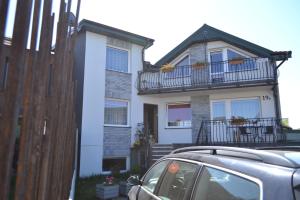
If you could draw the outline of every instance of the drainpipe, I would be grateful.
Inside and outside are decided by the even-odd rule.
[[[276,63],[277,62],[273,60],[272,62],[274,62],[274,72],[275,84],[272,88],[274,100],[275,106],[276,117],[277,119],[281,119],[282,115],[281,117],[280,100],[279,96],[278,79],[278,68],[288,59],[284,59],[277,67]]]

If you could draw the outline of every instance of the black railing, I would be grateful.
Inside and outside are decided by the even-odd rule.
[[[282,123],[280,119],[272,118],[265,118],[245,119],[240,119],[220,120],[208,120],[202,121],[201,127],[197,138],[196,145],[222,145],[245,146],[254,146],[259,144],[263,145],[270,144],[281,144],[286,142],[286,136],[282,129]]]
[[[268,84],[275,80],[273,67],[267,58],[252,58],[250,59],[244,59],[239,62],[233,61],[226,61],[214,63],[209,63],[202,65],[192,65],[176,67],[172,70],[167,72],[162,70],[140,71],[138,75],[138,89],[140,94],[147,93],[154,93],[175,91],[204,89],[216,87],[227,87],[225,86],[233,87],[245,85]]]

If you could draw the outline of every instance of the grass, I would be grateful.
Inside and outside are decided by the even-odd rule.
[[[96,200],[96,184],[100,184],[104,182],[106,176],[90,176],[92,177],[83,178],[79,178],[76,185],[75,200]],[[115,182],[124,181],[129,177],[129,174],[127,173],[123,174],[120,174],[116,179],[115,177]]]

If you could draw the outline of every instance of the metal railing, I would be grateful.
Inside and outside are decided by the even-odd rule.
[[[274,68],[267,58],[247,58],[249,59],[244,59],[239,63],[231,61],[227,61],[212,63],[208,63],[203,66],[190,65],[184,66],[179,66],[170,71],[166,72],[159,70],[140,71],[138,75],[138,89],[140,94],[147,93],[154,93],[185,90],[205,89],[215,87],[227,87],[225,86],[234,87],[244,85],[264,83],[268,83],[271,81],[275,81]]]
[[[197,138],[196,145],[222,145],[245,146],[255,146],[259,144],[263,145],[270,144],[281,144],[286,142],[286,138],[285,134],[282,129],[282,124],[281,119],[271,118],[264,118],[244,119],[238,118],[240,119],[220,120],[208,120],[202,121],[201,127],[198,134]]]

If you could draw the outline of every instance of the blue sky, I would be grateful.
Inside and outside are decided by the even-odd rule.
[[[111,0],[107,1],[93,0],[82,0],[80,19],[86,18],[101,23],[155,39],[155,44],[146,51],[146,60],[150,61],[154,63],[158,60],[205,23],[209,25],[227,32],[274,51],[281,51],[292,50],[292,58],[290,59],[280,67],[280,75],[279,80],[282,114],[284,118],[289,118],[290,125],[294,128],[300,128],[300,88],[300,57],[300,1],[296,0],[205,0],[153,0],[149,1],[143,0]]]

